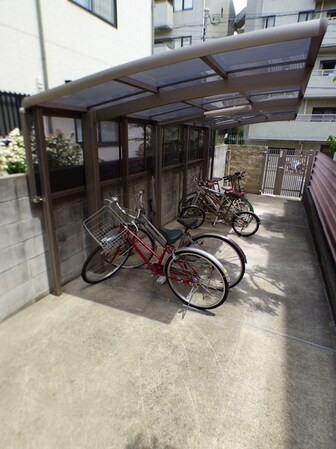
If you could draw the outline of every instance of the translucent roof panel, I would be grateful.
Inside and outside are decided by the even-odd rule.
[[[28,111],[35,107],[42,107],[46,114],[49,108],[61,115],[63,109],[67,114],[94,111],[94,119],[98,121],[115,120],[124,117],[136,117],[162,124],[175,122],[213,127],[225,126],[271,120],[281,120],[285,117],[295,117],[300,105],[322,41],[328,25],[327,19],[319,19],[250,32],[216,39],[197,45],[190,46],[136,60],[63,85],[23,99],[23,107]],[[213,110],[223,112],[221,117],[210,117]]]
[[[94,86],[75,92],[70,95],[63,96],[57,99],[57,104],[61,106],[68,105],[70,100],[72,106],[77,107],[85,108],[99,105],[103,103],[107,103],[112,101],[138,94],[143,92],[141,89],[118,82],[114,81],[110,81],[105,83]]]
[[[152,85],[156,87],[160,87],[177,83],[184,82],[209,76],[214,74],[214,71],[200,59],[196,59],[189,61],[181,62],[133,74],[131,78],[137,81]]]
[[[239,50],[227,52],[226,53],[214,56],[214,60],[222,67],[224,71],[230,75],[232,72],[247,71],[262,66],[266,72],[272,65],[283,65],[289,62],[299,62],[306,61],[308,56],[311,39],[300,39],[300,40],[288,42],[282,42],[275,44],[270,44]]]

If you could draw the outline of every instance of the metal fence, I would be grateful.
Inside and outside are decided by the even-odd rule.
[[[262,189],[262,192],[266,194],[272,194],[290,197],[301,197],[305,186],[308,182],[314,156],[314,152],[306,152],[302,155],[294,154],[287,154],[291,151],[286,149],[278,150],[269,149],[266,156],[264,177]]]
[[[12,129],[17,128],[21,128],[21,123],[19,111],[21,104],[22,99],[28,95],[9,92],[0,91],[0,135],[3,136],[7,135]]]

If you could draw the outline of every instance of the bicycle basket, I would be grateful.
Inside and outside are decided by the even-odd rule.
[[[111,204],[106,205],[84,221],[83,226],[87,231],[97,242],[106,253],[119,247],[119,253],[123,254],[129,249],[129,245],[126,239],[127,233],[127,227],[121,226],[122,225],[126,225],[126,223],[117,212],[116,212]]]

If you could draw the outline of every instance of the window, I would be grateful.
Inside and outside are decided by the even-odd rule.
[[[275,25],[275,16],[268,16],[263,18],[263,28],[267,28],[274,27]]]
[[[129,134],[128,142],[129,174],[141,173],[151,169],[152,168],[152,147],[151,143],[152,137],[152,130],[151,126],[147,125],[142,125],[134,123],[129,123],[128,128],[128,136]]]
[[[202,159],[203,155],[204,147],[204,132],[203,130],[195,129],[190,129],[189,138],[189,160],[195,160]]]
[[[117,25],[117,15],[116,0],[70,0],[98,17],[106,21],[116,27]]]
[[[327,17],[330,18],[335,18],[336,16],[336,9],[331,10],[327,11]]]
[[[163,44],[167,44],[167,46],[171,49],[179,48],[181,47],[190,46],[192,43],[192,36],[181,36],[183,37],[166,38],[156,39],[155,41],[155,45]]]
[[[323,60],[325,61],[320,61],[320,68],[322,71],[322,75],[325,76],[335,76],[336,74],[336,60]]]
[[[119,142],[119,127],[118,122],[97,122],[97,129],[98,151],[99,162],[100,180],[103,181],[119,177],[120,175],[120,170],[121,150]],[[83,142],[81,120],[77,119],[75,120],[76,140],[79,144]]]
[[[285,150],[287,150],[287,155],[294,155],[295,153],[295,149],[291,148],[280,148],[270,147],[269,150],[269,154],[272,155],[282,155],[282,151]]]
[[[184,150],[183,133],[183,129],[179,126],[168,126],[163,129],[163,167],[175,165],[183,163],[184,159]]]
[[[189,10],[193,9],[193,0],[175,0],[174,3],[174,11],[179,12],[177,11]]]
[[[310,10],[308,11],[303,11],[299,13],[298,18],[298,22],[301,22],[311,20],[313,19],[315,15],[315,11],[314,10]]]
[[[314,107],[312,111],[313,116],[311,120],[315,122],[315,121],[322,122],[335,122],[336,120],[336,107]]]

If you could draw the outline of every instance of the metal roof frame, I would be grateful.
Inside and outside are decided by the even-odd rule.
[[[45,139],[44,116],[79,117],[82,123],[85,182],[89,214],[96,212],[101,202],[96,122],[119,119],[121,126],[121,134],[123,157],[122,183],[124,192],[128,192],[128,119],[148,120],[153,124],[153,141],[156,150],[154,160],[157,216],[160,221],[161,203],[162,145],[162,125],[176,123],[205,127],[206,143],[203,158],[203,172],[207,174],[209,154],[210,129],[223,129],[246,124],[277,120],[291,120],[295,118],[324,35],[328,24],[326,18],[232,36],[130,62],[83,78],[26,98],[22,102],[21,110],[28,166],[28,179],[31,197],[34,202],[42,202],[46,229],[50,262],[52,291],[56,295],[61,295],[60,265],[52,206],[52,197]],[[28,117],[32,117],[34,123],[41,182],[42,197],[36,196],[36,187],[30,147],[30,125]],[[186,126],[185,142],[188,147],[189,126]],[[187,168],[185,163],[184,171],[185,177]]]

